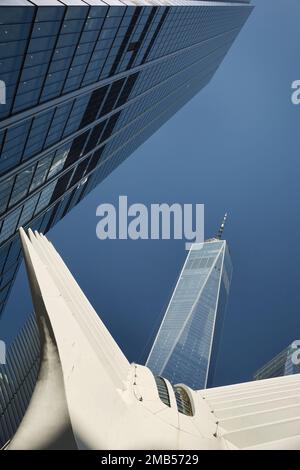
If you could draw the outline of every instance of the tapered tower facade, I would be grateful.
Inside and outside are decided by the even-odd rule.
[[[214,382],[221,337],[232,275],[232,265],[227,242],[221,238],[226,218],[226,215],[217,236],[202,243],[193,244],[189,252],[149,355],[146,364],[155,374],[168,378],[172,384],[184,383],[194,389],[211,387]]]

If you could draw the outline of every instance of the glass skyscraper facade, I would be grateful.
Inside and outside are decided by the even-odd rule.
[[[214,238],[201,244],[193,244],[190,250],[158,332],[147,360],[146,365],[157,375],[166,377],[173,385],[183,383],[196,390],[212,386],[214,382],[217,361],[225,313],[232,275],[232,265],[228,247],[226,241]]]
[[[203,87],[210,81],[252,10],[247,1],[200,1],[172,0],[168,1],[70,0],[5,0],[0,2],[0,79],[6,85],[6,104],[0,104],[0,315],[3,310],[20,262],[20,248],[17,233],[18,226],[30,227],[45,233]]]
[[[296,374],[300,373],[300,363],[299,365],[300,356],[299,347],[293,346],[293,343],[292,343],[258,370],[253,376],[254,380],[259,380],[282,376]]]
[[[33,314],[31,314],[15,338],[13,342],[6,351],[6,364],[0,364],[0,449],[8,442],[15,432],[24,415],[34,390],[39,370],[40,362],[40,341],[38,328]]]

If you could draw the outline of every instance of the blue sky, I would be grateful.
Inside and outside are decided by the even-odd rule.
[[[234,271],[218,370],[218,384],[224,384],[250,379],[256,369],[295,339],[300,339],[299,238],[300,229],[299,208],[299,135],[300,107],[291,104],[291,82],[300,78],[299,57],[299,32],[300,2],[296,0],[255,0],[256,8],[210,84],[203,90],[140,148],[47,235],[64,258],[94,306],[130,360],[137,362],[144,361],[186,256],[184,241],[99,241],[96,237],[96,207],[103,202],[116,203],[119,195],[126,194],[130,203],[205,203],[205,236],[214,236],[225,210],[229,213],[225,236],[230,245]],[[23,268],[21,269],[2,322],[6,336],[22,322],[25,313],[32,309]]]

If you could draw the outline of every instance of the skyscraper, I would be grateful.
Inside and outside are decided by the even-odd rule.
[[[210,81],[252,10],[247,0],[222,1],[156,0],[147,1],[115,0],[3,0],[0,6],[0,81],[5,84],[6,103],[0,105],[0,314],[3,309],[20,262],[20,246],[16,233],[19,226],[30,227],[46,232],[81,200],[191,98]]]
[[[297,344],[292,343],[268,362],[255,372],[254,377],[253,375],[254,380],[259,380],[282,376],[296,374],[300,374],[300,366],[299,361],[300,357],[299,348],[297,351]]]
[[[7,348],[5,364],[0,364],[0,450],[15,432],[19,424],[22,419],[32,395],[40,367],[40,339],[38,329],[34,315],[30,315],[20,331],[19,331],[12,344]]]
[[[227,243],[221,237],[224,226],[225,219],[217,236],[202,243],[192,245],[182,270],[149,355],[146,364],[155,374],[165,377],[173,384],[184,383],[195,390],[213,386],[225,312],[232,274],[232,265]]]

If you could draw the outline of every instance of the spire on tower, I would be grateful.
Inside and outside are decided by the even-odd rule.
[[[227,218],[227,212],[226,212],[223,219],[219,229],[218,232],[217,236],[216,237],[217,239],[221,239],[223,234],[224,229]]]

